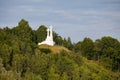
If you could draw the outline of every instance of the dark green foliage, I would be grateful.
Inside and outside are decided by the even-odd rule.
[[[52,50],[44,48],[40,48],[40,51],[47,54],[52,52],[50,51]]]
[[[94,48],[94,42],[89,38],[85,38],[81,44],[81,50],[83,55],[89,59],[92,59]]]
[[[111,37],[104,37],[100,40],[96,40],[96,46],[98,50],[97,51],[98,55],[99,53],[100,61],[105,67],[114,71],[116,70],[120,70],[120,66],[119,68],[120,64],[120,42],[118,40]]]
[[[68,39],[64,38],[64,39],[56,33],[54,31],[53,34],[53,38],[55,42],[55,45],[63,46],[69,49],[70,50],[74,49],[73,48],[73,45],[70,37],[66,38]]]
[[[109,37],[104,37],[101,39],[99,39],[94,42],[89,38],[85,38],[84,40],[77,43],[73,45],[71,40],[70,37],[64,39],[56,33],[54,31],[53,36],[54,40],[56,44],[56,45],[63,46],[67,47],[70,50],[74,50],[69,52],[64,51],[64,50],[59,53],[53,54],[50,49],[42,48],[41,50],[37,44],[37,43],[42,41],[45,39],[46,35],[46,26],[42,25],[36,30],[32,30],[27,21],[23,19],[17,24],[19,25],[11,29],[7,27],[0,29],[0,80],[119,80],[120,78],[120,50],[120,42],[116,39]],[[91,60],[87,60],[86,58],[90,59]]]
[[[44,41],[47,35],[47,31],[46,30],[47,28],[43,25],[42,25],[36,30],[36,34],[35,32],[37,39],[36,41],[37,43],[40,42]]]
[[[53,34],[53,38],[55,42],[55,44],[60,45],[58,46],[63,45],[63,40],[61,36],[57,36],[59,35],[54,32]]]
[[[78,43],[74,44],[74,51],[75,53],[80,52],[81,48],[81,46],[82,42],[79,41]]]
[[[120,66],[119,68],[120,64],[120,42],[118,40],[111,37],[104,37],[100,39],[98,39],[94,42],[89,38],[85,38],[83,41],[79,42],[78,43],[74,45],[74,51],[81,54],[87,58],[88,59],[97,61],[106,68],[113,71],[120,71]]]
[[[25,38],[29,40],[33,39],[32,38],[33,33],[31,28],[26,20],[22,19],[19,23],[18,26],[14,27],[12,30],[14,35],[20,36],[18,37],[20,38]]]

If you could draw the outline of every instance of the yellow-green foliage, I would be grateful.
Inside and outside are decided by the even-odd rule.
[[[2,63],[2,59],[0,59],[0,80],[71,80],[71,79],[74,80],[119,80],[120,78],[120,73],[118,72],[116,72],[116,73],[109,70],[107,70],[103,67],[94,61],[90,60],[88,60],[85,58],[77,54],[73,53],[67,54],[70,52],[62,51],[61,50],[60,54],[51,54],[53,53],[46,54],[39,52],[39,53],[34,55],[24,54],[18,54],[14,55],[13,61],[13,65],[12,65],[10,70],[6,70],[3,66]],[[9,79],[8,78],[9,76]]]
[[[87,60],[87,59],[83,57],[83,65],[81,66],[80,67],[81,76],[83,76],[79,79],[82,80],[90,80],[88,79],[97,80],[115,80],[120,79],[119,75],[120,77],[120,74],[118,73],[116,73],[106,69],[105,68],[94,61],[92,60]]]

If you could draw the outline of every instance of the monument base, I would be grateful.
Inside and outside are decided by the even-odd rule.
[[[44,41],[40,43],[37,44],[39,45],[46,44],[47,45],[54,46],[54,42],[52,41]]]

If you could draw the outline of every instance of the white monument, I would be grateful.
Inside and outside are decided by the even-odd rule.
[[[53,35],[52,28],[54,27],[50,26],[47,28],[47,36],[45,40],[42,42],[37,44],[39,45],[46,44],[52,46],[54,46]]]

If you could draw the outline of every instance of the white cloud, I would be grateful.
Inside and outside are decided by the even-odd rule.
[[[22,2],[17,0],[13,0],[17,2],[17,3],[14,2],[15,5],[9,5],[9,4],[4,7],[0,7],[0,13],[1,19],[0,17],[0,22],[3,22],[4,24],[8,24],[8,26],[18,22],[18,18],[20,21],[20,18],[24,18],[29,21],[29,22],[34,29],[40,25],[42,24],[49,25],[54,25],[57,32],[61,34],[66,37],[70,35],[72,37],[76,39],[78,39],[78,37],[75,37],[78,33],[80,37],[91,36],[95,38],[96,36],[111,35],[112,33],[117,34],[120,30],[120,13],[119,4],[115,4],[118,2],[120,2],[119,0],[102,0],[98,1],[94,0],[90,1],[90,5],[88,2],[85,1],[84,0],[82,5],[82,1],[80,0],[73,1],[73,3],[65,4],[61,4],[65,1],[63,0],[60,4],[59,2],[61,1],[55,0],[57,1],[49,0],[25,0]],[[106,4],[101,4],[102,2]],[[114,2],[116,3],[111,3]],[[65,31],[68,30],[67,32]],[[70,2],[72,2],[71,0]],[[92,3],[93,2],[95,3]]]

